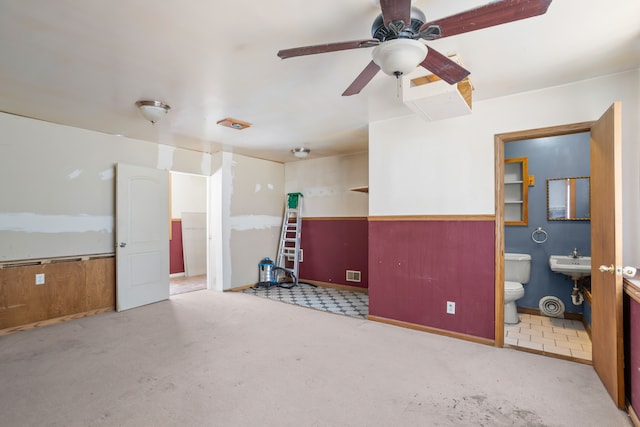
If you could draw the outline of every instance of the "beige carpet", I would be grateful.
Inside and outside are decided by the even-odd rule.
[[[240,293],[200,291],[174,296],[171,300],[120,313],[109,313],[0,337],[0,426],[543,426],[631,426],[625,413],[616,409],[590,366],[506,349],[502,349],[291,305]]]

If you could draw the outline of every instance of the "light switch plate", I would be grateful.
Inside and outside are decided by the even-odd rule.
[[[35,284],[38,285],[43,285],[45,282],[45,273],[35,274]]]

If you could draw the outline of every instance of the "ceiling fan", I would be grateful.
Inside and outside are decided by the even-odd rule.
[[[359,93],[380,70],[397,78],[420,65],[450,84],[459,83],[471,73],[454,61],[430,47],[425,46],[419,39],[434,40],[545,14],[552,0],[501,0],[435,21],[427,22],[424,13],[411,5],[411,0],[380,0],[381,14],[375,20],[372,26],[372,38],[286,49],[278,52],[278,56],[283,59],[300,56],[360,48],[375,47],[372,54],[373,59],[357,77],[342,95],[347,96]]]

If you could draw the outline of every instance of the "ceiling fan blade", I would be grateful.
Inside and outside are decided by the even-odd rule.
[[[448,83],[453,84],[460,82],[470,74],[470,72],[449,58],[430,47],[429,46],[427,55],[425,59],[419,64]]]
[[[435,38],[442,38],[485,28],[532,17],[545,14],[552,0],[504,0],[491,3],[486,5],[438,20],[426,23],[420,28],[420,32],[427,30],[430,27],[440,27],[440,36]]]
[[[385,27],[389,28],[389,23],[393,21],[403,21],[406,27],[410,26],[411,18],[410,20],[411,13],[411,0],[380,0],[380,4],[382,12]]]
[[[372,47],[380,44],[380,40],[373,38],[371,39],[367,39],[341,42],[302,47],[280,50],[277,55],[283,59],[300,56],[338,51],[343,50]]]
[[[357,94],[369,83],[378,72],[380,68],[375,62],[371,61],[344,92],[341,96],[349,96]]]

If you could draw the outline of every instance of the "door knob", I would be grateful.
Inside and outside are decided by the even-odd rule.
[[[607,266],[603,265],[602,264],[599,268],[599,271],[602,272],[608,272],[612,274],[615,272],[615,268],[614,265]]]
[[[611,274],[622,275],[623,273],[623,268],[620,266],[614,266],[613,264],[609,266],[602,265],[599,267],[599,271],[604,272],[608,272]]]
[[[125,242],[119,242],[118,246],[121,248],[123,248],[127,246],[127,243]]]

